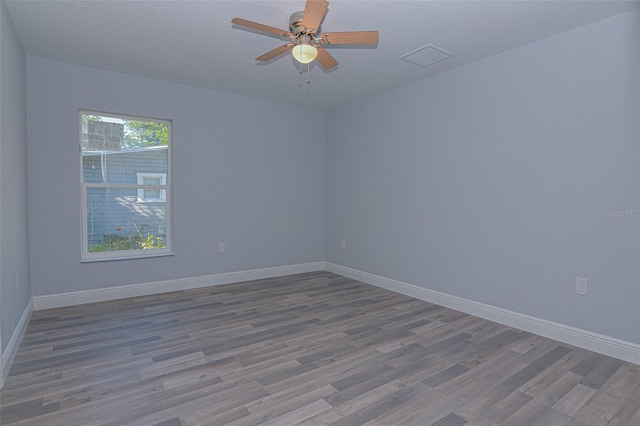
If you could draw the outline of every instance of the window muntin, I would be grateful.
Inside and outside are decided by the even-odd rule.
[[[82,261],[144,257],[171,254],[171,210],[170,159],[171,121],[122,115],[80,111],[81,133],[81,178],[83,207],[82,242]]]

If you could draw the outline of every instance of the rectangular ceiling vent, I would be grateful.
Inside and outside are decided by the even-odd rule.
[[[425,45],[398,58],[410,63],[423,67],[428,66],[445,59],[452,57],[453,55],[432,45]]]

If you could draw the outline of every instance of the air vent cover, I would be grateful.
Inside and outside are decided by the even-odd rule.
[[[398,58],[400,59],[413,64],[417,65],[421,67],[425,67],[445,59],[452,57],[453,55],[432,45],[425,45]]]

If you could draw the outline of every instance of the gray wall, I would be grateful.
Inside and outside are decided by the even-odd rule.
[[[324,260],[326,113],[241,96],[27,57],[29,187],[32,275],[33,292],[35,296],[244,270],[319,261]],[[79,109],[173,119],[173,248],[176,256],[157,258],[80,263],[81,219],[78,146],[79,142]],[[226,254],[218,254],[218,242],[226,242]]]
[[[0,314],[2,345],[3,353],[31,296],[27,212],[27,135],[26,112],[26,57],[13,26],[4,2],[0,2],[0,185]],[[19,274],[20,287],[16,290],[16,273]]]
[[[639,117],[638,18],[635,11],[579,28],[332,111],[328,120],[326,260],[352,268],[640,344],[639,201]],[[588,297],[574,295],[575,277],[589,279]],[[346,249],[340,249],[340,239],[346,239]]]

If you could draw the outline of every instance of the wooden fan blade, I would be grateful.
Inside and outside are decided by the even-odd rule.
[[[377,44],[379,39],[378,31],[355,31],[351,32],[336,32],[320,34],[321,42],[327,44]]]
[[[277,48],[258,57],[254,60],[261,61],[268,61],[292,49],[294,45],[293,43],[288,43]]]
[[[307,0],[301,23],[301,26],[305,28],[311,34],[315,34],[317,31],[323,19],[327,12],[329,3],[327,0]]]
[[[274,34],[280,36],[291,36],[291,33],[288,31],[269,26],[251,21],[240,18],[233,18],[231,22],[234,24]]]
[[[316,59],[322,67],[326,70],[336,67],[338,64],[337,60],[332,56],[323,48],[321,46],[315,45],[318,54]]]

